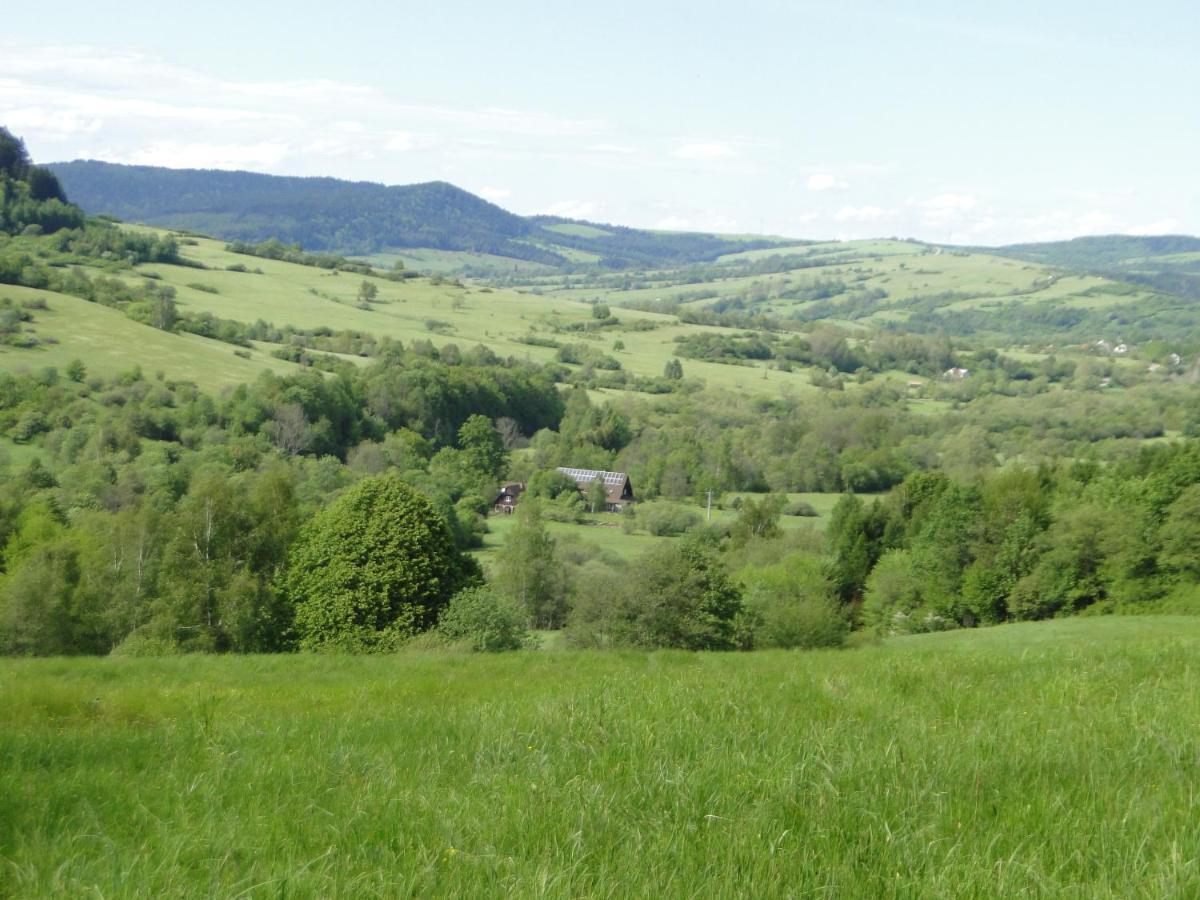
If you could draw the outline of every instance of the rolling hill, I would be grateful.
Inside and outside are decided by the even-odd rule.
[[[463,274],[544,293],[612,302],[682,301],[717,313],[749,311],[809,321],[821,318],[953,333],[1016,333],[1023,340],[1036,333],[1075,337],[1112,330],[1145,338],[1161,336],[1165,328],[1139,321],[1167,317],[1166,330],[1179,330],[1179,301],[1200,300],[1200,238],[1184,236],[1103,236],[999,247],[940,247],[916,241],[816,242],[771,237],[652,231],[544,216],[522,217],[446,182],[395,186],[322,178],[287,177],[237,171],[171,169],[85,161],[49,164],[70,197],[87,212],[234,241],[277,239],[309,249],[363,257],[384,268],[398,262],[415,271]],[[1009,307],[1038,307],[1034,320],[1013,322]]]
[[[992,248],[991,253],[1044,264],[1079,269],[1137,268],[1149,264],[1188,264],[1200,272],[1200,238],[1184,235],[1136,236],[1115,234],[1111,235],[1081,237],[1066,241],[1016,244]]]
[[[1052,266],[1084,271],[1120,279],[1190,300],[1200,300],[1200,238],[1183,235],[1145,236],[1107,235],[1077,238],[1069,241],[1011,245],[990,250],[995,254]]]
[[[555,268],[597,264],[607,268],[654,267],[715,260],[723,254],[790,243],[775,239],[650,231],[546,217],[524,218],[445,182],[397,186],[323,178],[286,177],[247,172],[131,166],[94,161],[75,161],[50,165],[72,200],[90,214],[106,214],[130,221],[197,232],[229,240],[258,241],[274,238],[313,250],[366,255],[417,248],[501,258],[492,265],[511,269],[514,260]],[[462,264],[480,263],[468,257],[456,261]]]

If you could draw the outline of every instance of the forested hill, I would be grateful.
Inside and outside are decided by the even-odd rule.
[[[710,261],[723,254],[775,245],[778,240],[748,240],[703,234],[662,233],[543,217],[523,218],[445,182],[392,186],[322,177],[286,177],[247,172],[131,166],[94,161],[75,161],[50,165],[73,200],[91,214],[109,214],[128,221],[195,231],[224,239],[256,242],[274,238],[312,250],[364,255],[405,248],[477,252],[554,266],[595,263],[608,268],[651,267]]]
[[[527,259],[537,257],[537,248],[514,242],[526,240],[535,229],[529,222],[469,193],[444,182],[389,187],[369,182],[354,182],[325,177],[283,177],[240,171],[185,169],[119,165],[91,160],[50,165],[72,198],[91,214],[110,214],[126,220],[208,233],[230,240],[258,241],[274,238],[310,249],[371,253],[390,247],[415,246],[485,252]]]
[[[1120,234],[1082,237],[1064,241],[1017,244],[989,248],[988,252],[1043,264],[1083,270],[1119,267],[1136,268],[1139,264],[1185,262],[1189,256],[1200,272],[1200,238],[1185,235],[1135,236]]]
[[[1145,236],[1105,235],[1084,237],[1065,241],[1012,245],[986,250],[992,254],[1010,257],[1040,264],[1093,273],[1145,285],[1159,291],[1200,301],[1200,238],[1183,235]]]

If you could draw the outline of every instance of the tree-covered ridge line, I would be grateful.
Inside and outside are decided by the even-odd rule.
[[[255,243],[274,239],[312,251],[362,255],[403,248],[428,248],[489,254],[556,267],[572,267],[567,255],[576,250],[595,257],[601,267],[660,266],[715,259],[723,254],[775,245],[776,240],[747,241],[703,234],[654,232],[617,226],[592,226],[599,236],[554,229],[573,221],[549,217],[522,218],[446,182],[397,186],[323,178],[286,177],[236,171],[171,169],[77,160],[50,165],[70,194],[87,212],[114,215],[126,220],[208,234],[232,241]]]
[[[1200,253],[1200,237],[1184,235],[1141,236],[1135,235],[1105,235],[1076,238],[1064,241],[1017,244],[988,248],[976,248],[1001,255],[1068,268],[1088,270],[1108,270],[1124,267],[1136,268],[1139,264],[1148,263],[1162,257]]]
[[[1184,235],[1140,236],[1108,235],[1039,244],[1018,244],[995,248],[989,252],[1076,271],[1091,272],[1191,301],[1200,300],[1200,238]]]
[[[68,203],[66,196],[56,176],[50,169],[34,165],[22,141],[0,125],[0,234],[47,233],[83,225],[84,219],[82,212]]]

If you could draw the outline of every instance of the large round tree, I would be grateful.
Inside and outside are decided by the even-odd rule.
[[[458,590],[479,580],[479,569],[474,560],[458,552],[446,523],[423,496],[391,474],[363,480],[303,528],[293,548],[283,589],[295,608],[295,628],[302,649],[389,650],[411,635],[435,625],[438,613]]]

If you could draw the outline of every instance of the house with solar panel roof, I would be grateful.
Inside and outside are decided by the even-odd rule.
[[[599,479],[603,481],[605,492],[605,511],[619,512],[636,502],[630,479],[626,473],[566,467],[558,467],[557,471],[573,479],[582,493],[587,496],[592,486]]]

